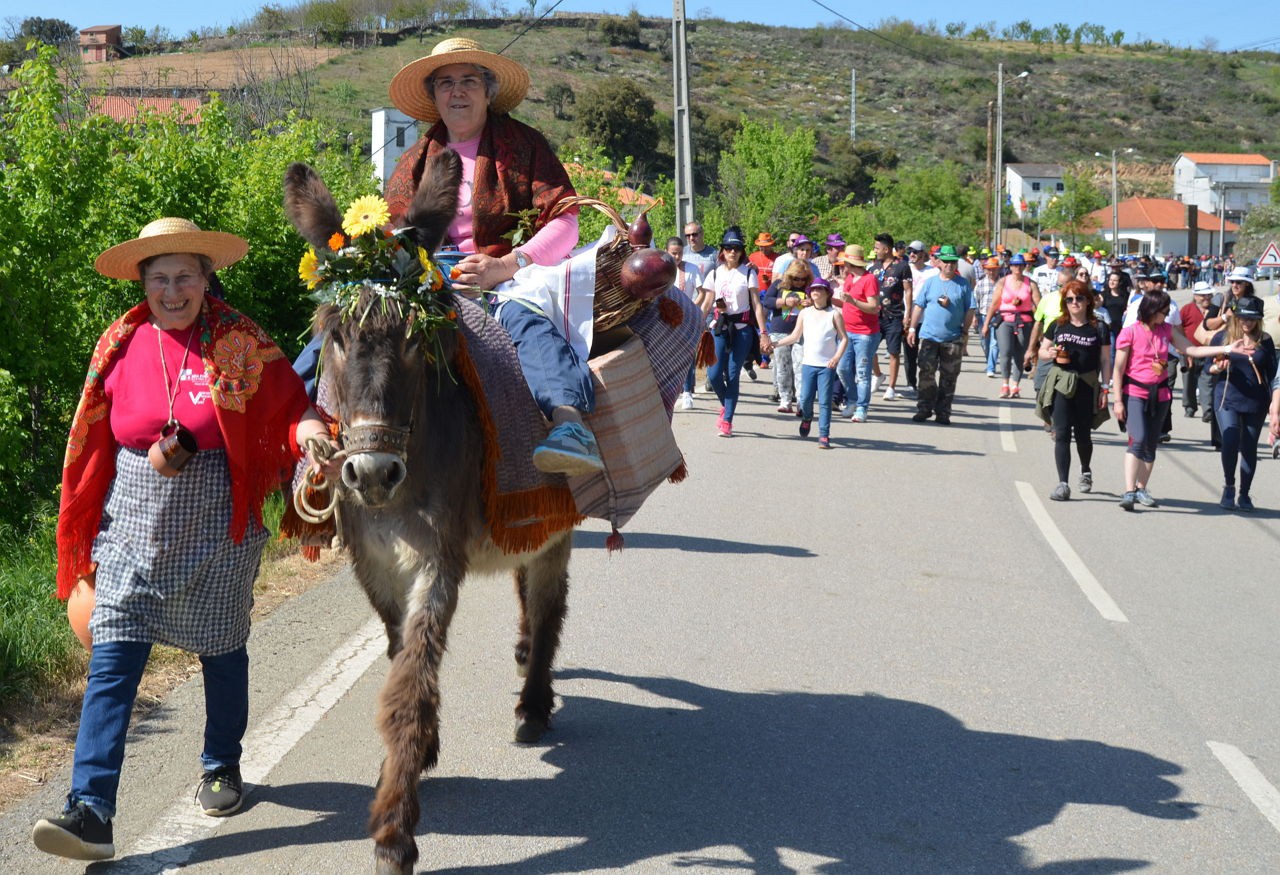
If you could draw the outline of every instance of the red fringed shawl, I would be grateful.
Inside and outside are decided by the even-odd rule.
[[[512,249],[511,242],[502,236],[517,227],[518,219],[511,214],[536,207],[540,211],[534,229],[540,229],[550,221],[552,208],[562,199],[575,193],[566,171],[546,140],[537,130],[506,115],[490,115],[482,132],[475,163],[472,199],[474,241],[478,251],[496,257],[507,255]],[[418,142],[402,155],[386,186],[385,198],[390,208],[391,224],[395,227],[405,214],[421,180],[425,160],[448,147],[448,132],[443,122],[436,122]],[[566,213],[577,214],[575,206]]]
[[[300,453],[296,441],[296,423],[310,406],[302,383],[279,348],[258,325],[221,301],[206,295],[200,318],[201,355],[225,446],[230,474],[232,510],[228,534],[238,544],[246,532],[250,517],[260,523],[264,498],[288,479]],[[97,343],[71,429],[64,464],[57,536],[57,596],[67,600],[78,578],[90,571],[92,545],[100,524],[106,494],[115,476],[116,442],[110,428],[104,376],[126,340],[149,315],[149,306],[143,301],[111,325]]]

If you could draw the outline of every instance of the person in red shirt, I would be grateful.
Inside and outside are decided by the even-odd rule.
[[[1198,281],[1193,285],[1193,300],[1180,309],[1180,316],[1184,335],[1194,338],[1198,329],[1206,316],[1212,295],[1212,287],[1208,282]],[[1183,373],[1183,404],[1186,417],[1191,418],[1196,416],[1200,405],[1198,400],[1200,379],[1204,369],[1202,360],[1184,358],[1181,365]],[[1207,394],[1208,385],[1206,380],[1206,399],[1204,403],[1207,410],[1211,405]]]
[[[848,244],[845,249],[842,258],[847,271],[843,281],[839,298],[849,341],[837,367],[837,374],[844,386],[847,396],[855,401],[851,421],[857,423],[866,421],[871,394],[872,365],[881,336],[879,317],[880,307],[879,284],[874,274],[867,270],[868,262],[864,247],[857,244]]]
[[[763,292],[768,289],[773,280],[773,265],[778,256],[774,249],[775,239],[767,232],[760,232],[754,242],[757,249],[748,256],[748,261],[756,267],[759,278],[759,290]]]

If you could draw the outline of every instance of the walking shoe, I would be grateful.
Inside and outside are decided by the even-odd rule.
[[[80,802],[59,817],[40,819],[35,825],[32,832],[32,841],[38,849],[47,853],[71,859],[87,861],[106,860],[115,856],[111,819],[102,820],[86,803]]]
[[[818,448],[823,450],[827,450],[831,449],[830,441],[829,437],[823,436],[818,438]]]
[[[533,450],[532,459],[533,466],[544,473],[557,473],[572,476],[592,473],[604,469],[595,436],[581,424],[574,422],[566,422],[554,427],[546,438]]]
[[[1152,508],[1157,507],[1158,503],[1145,488],[1138,488],[1135,493],[1136,500],[1145,507]]]
[[[679,397],[678,407],[682,410],[692,410],[694,406],[694,401],[692,393],[688,392],[682,392]]]
[[[870,385],[870,392],[873,394],[878,391],[882,379],[877,375],[872,374]]]
[[[812,420],[802,420],[799,426],[799,435],[802,437],[808,437],[811,430]]]
[[[1092,473],[1089,471],[1081,472],[1078,485],[1081,492],[1086,494],[1091,492],[1093,483]]]
[[[732,423],[722,418],[717,422],[717,428],[719,436],[728,438],[732,437]]]
[[[1186,418],[1195,418],[1197,414],[1197,408],[1184,408]]]
[[[785,402],[779,404],[777,408],[777,412],[782,413],[790,413],[791,409],[789,404]]]
[[[909,398],[916,397],[917,393],[917,387],[909,385],[902,390],[900,394],[904,395]]]
[[[935,418],[937,423],[941,425],[951,425],[951,419],[949,414],[942,413],[938,413]]]
[[[1219,504],[1219,507],[1224,510],[1234,510],[1236,506],[1235,495],[1235,486],[1224,486]]]
[[[996,378],[997,374],[993,371],[987,371],[985,374],[986,378]]]
[[[1005,399],[1010,397],[1010,387],[1006,384],[1001,387],[999,395],[1000,399]]]
[[[1161,434],[1158,442],[1162,444],[1170,442],[1172,438],[1170,432],[1166,432]]]
[[[775,403],[780,402],[780,395],[776,392],[772,392],[769,396],[769,401]]]
[[[1205,410],[1201,415],[1201,420],[1206,423],[1211,422],[1213,418],[1212,408],[1210,407]]]
[[[921,410],[914,414],[911,418],[913,422],[923,422],[928,420],[932,416],[931,412]]]
[[[886,401],[896,400],[899,396],[892,386],[885,389],[883,397]]]
[[[867,412],[865,408],[857,408],[851,417],[851,422],[862,423],[867,420]]]
[[[1049,496],[1051,500],[1058,501],[1066,501],[1070,499],[1071,493],[1069,485],[1065,482],[1060,482],[1052,491]]]
[[[714,389],[709,381],[704,381],[702,388],[702,392],[710,394],[714,393]]]
[[[1010,390],[1010,398],[1020,398],[1020,385],[1013,385]]]
[[[1120,505],[1123,510],[1129,511],[1133,511],[1136,498],[1136,492],[1128,491],[1123,494]]]
[[[754,367],[750,363],[742,368],[747,374],[750,379],[754,382],[758,379],[758,375]]]
[[[196,789],[195,799],[206,815],[217,817],[228,816],[240,809],[242,802],[242,784],[239,766],[223,766],[211,771],[205,771]]]
[[[1237,498],[1236,505],[1239,510],[1245,512],[1253,512],[1255,509],[1254,505],[1248,493],[1246,492],[1241,492]]]

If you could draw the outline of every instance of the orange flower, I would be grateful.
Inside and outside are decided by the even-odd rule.
[[[328,239],[328,248],[336,252],[345,246],[346,240],[345,236],[340,231],[335,233]]]

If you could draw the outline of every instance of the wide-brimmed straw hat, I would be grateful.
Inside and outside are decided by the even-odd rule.
[[[476,41],[466,38],[449,38],[437,44],[429,56],[418,59],[404,66],[394,77],[389,88],[389,95],[394,105],[412,117],[432,124],[441,118],[433,96],[428,91],[424,80],[439,68],[453,64],[468,64],[481,66],[493,71],[498,81],[498,92],[489,105],[495,113],[506,113],[522,102],[528,91],[530,80],[528,71],[517,62],[482,48]]]
[[[866,256],[865,248],[859,244],[848,244],[844,249],[842,256],[843,262],[847,264],[851,264],[858,267],[865,267],[868,263]]]
[[[237,262],[247,254],[249,247],[247,241],[231,233],[201,230],[195,223],[183,218],[167,217],[155,220],[141,229],[137,238],[115,245],[98,256],[93,267],[100,273],[111,278],[140,281],[139,263],[152,257],[168,254],[189,254],[204,255],[210,259],[214,270],[219,270]]]

